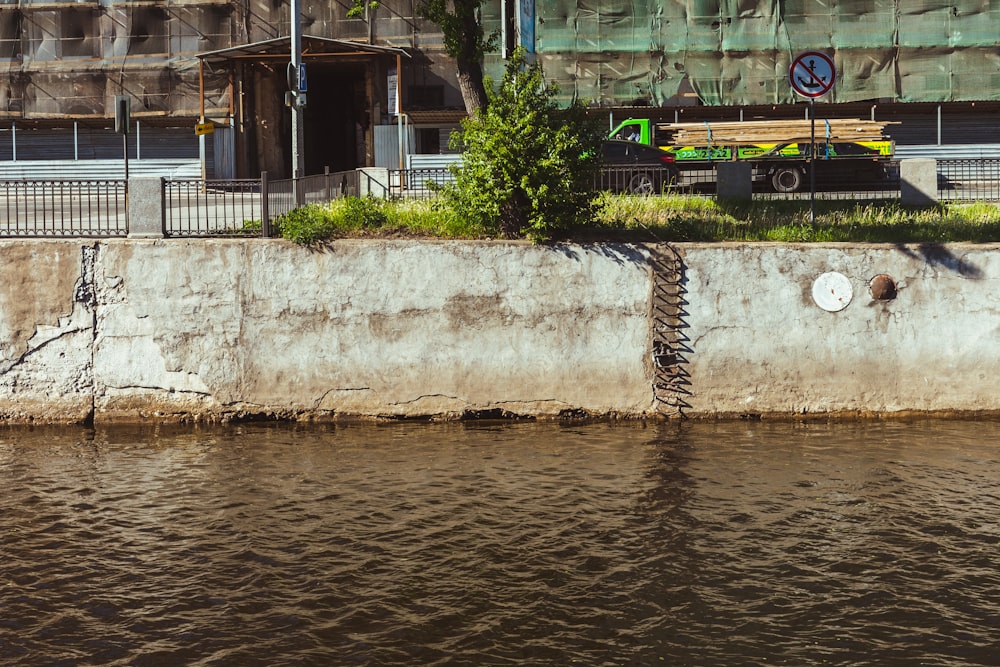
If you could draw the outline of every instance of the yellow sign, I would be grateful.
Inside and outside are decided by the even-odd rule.
[[[199,123],[195,125],[195,134],[199,136],[214,133],[214,123],[210,121],[203,123]]]

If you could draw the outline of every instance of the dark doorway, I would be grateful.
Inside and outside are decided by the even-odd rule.
[[[367,121],[365,92],[365,69],[363,65],[350,65],[307,62],[308,82],[307,105],[304,111],[304,166],[306,175],[319,174],[327,167],[332,171],[351,170],[364,165],[364,132]]]

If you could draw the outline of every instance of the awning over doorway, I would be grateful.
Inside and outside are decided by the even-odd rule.
[[[199,60],[199,84],[200,116],[203,123],[205,115],[204,69],[206,65],[212,68],[220,66],[230,66],[237,62],[279,62],[291,60],[291,36],[286,36],[205,52],[195,55]],[[321,59],[330,60],[345,57],[395,56],[397,72],[401,71],[401,59],[413,57],[403,48],[376,45],[355,41],[304,35],[301,38],[301,54],[303,61]],[[400,79],[397,75],[396,84],[396,93],[397,106],[400,99]],[[230,114],[232,114],[232,95],[230,94]]]
[[[197,57],[206,64],[214,66],[240,60],[263,61],[290,59],[291,53],[291,38],[286,36],[197,54]],[[324,56],[338,56],[391,55],[410,58],[410,54],[404,49],[345,40],[303,35],[301,41],[303,58],[312,58]]]
[[[290,35],[196,54],[199,65],[200,127],[206,126],[206,71],[228,71],[228,118],[237,120],[230,141],[236,142],[233,148],[239,172],[263,170],[279,174],[287,171],[287,143],[292,144],[293,166],[305,155],[305,171],[315,173],[322,167],[345,169],[372,163],[374,147],[371,126],[380,122],[376,116],[379,100],[390,115],[402,116],[402,60],[413,58],[405,48],[376,45],[364,42],[303,35],[299,53],[301,64],[310,64],[310,111],[296,106],[299,133],[309,126],[310,141],[286,141],[287,128],[282,114],[284,105],[277,101],[284,85],[280,78],[281,71],[291,67],[293,46]],[[248,75],[251,88],[248,97],[243,94]],[[354,105],[349,95],[351,86],[357,93]],[[261,79],[251,73],[258,70],[268,72]],[[315,111],[322,108],[332,113],[321,117]],[[376,85],[374,76],[379,73],[384,77]],[[235,86],[240,86],[241,96],[234,95]],[[288,71],[289,90],[294,76]]]

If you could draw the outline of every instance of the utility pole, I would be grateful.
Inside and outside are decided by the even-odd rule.
[[[291,0],[291,37],[290,41],[291,51],[291,60],[288,75],[292,116],[291,131],[292,176],[295,190],[295,202],[297,206],[304,204],[299,183],[299,179],[304,176],[304,131],[303,112],[306,102],[304,83],[304,67],[302,62],[301,43],[301,0]]]

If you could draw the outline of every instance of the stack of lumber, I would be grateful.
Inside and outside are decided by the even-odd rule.
[[[679,146],[709,145],[709,127],[712,145],[773,144],[810,140],[812,123],[808,120],[769,120],[765,121],[691,123],[661,124],[657,125],[658,143]],[[869,121],[860,119],[816,119],[815,124],[815,137],[818,142],[828,137],[833,141],[877,141],[886,139],[883,128],[893,123]]]

